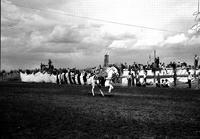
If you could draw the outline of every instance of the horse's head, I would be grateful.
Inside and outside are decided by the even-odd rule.
[[[114,75],[115,73],[118,77],[119,76],[119,72],[117,68],[113,67]]]
[[[111,75],[119,76],[119,72],[117,68],[113,66],[111,67],[110,68],[110,72],[113,74]]]

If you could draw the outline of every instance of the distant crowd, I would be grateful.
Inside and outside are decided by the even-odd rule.
[[[135,62],[134,61],[132,65],[128,65],[125,61],[125,63],[117,64],[112,64],[113,67],[113,65],[119,70],[119,74],[122,75],[124,70],[128,70],[129,71],[129,75],[127,77],[129,86],[144,86],[148,85],[146,81],[147,79],[147,70],[151,70],[155,73],[157,71],[166,70],[167,73],[167,69],[173,69],[174,86],[176,87],[177,74],[176,71],[177,68],[187,69],[188,73],[188,84],[190,89],[191,87],[191,82],[194,77],[192,75],[189,71],[191,69],[196,69],[194,70],[200,69],[200,65],[198,65],[199,60],[199,56],[195,55],[194,60],[194,64],[193,66],[189,65],[185,62],[177,62],[179,63],[174,62],[170,62],[170,63],[166,65],[165,63],[160,62],[160,61],[159,57],[156,57],[152,63],[143,64],[139,64]],[[96,74],[100,76],[106,76],[104,71],[105,67],[101,67],[101,64],[97,67],[91,68],[87,68],[83,70],[78,69],[74,68],[60,68],[58,69],[54,67],[51,60],[49,58],[48,65],[42,64],[41,62],[40,69],[28,70],[20,70],[22,69],[16,70],[11,70],[10,72],[6,72],[4,69],[0,74],[2,78],[6,75],[11,75],[16,74],[20,72],[28,74],[34,74],[38,72],[45,73],[47,73],[57,75],[64,72],[64,73],[69,72],[73,73],[72,75],[78,74],[79,75],[83,72],[87,73]],[[161,79],[159,75],[159,73],[156,77],[156,86],[159,87],[169,87],[170,85],[168,79]],[[144,78],[143,82],[140,82],[140,79],[139,72],[144,69],[144,73],[143,78]],[[195,78],[200,78],[200,77],[200,75],[195,75]],[[116,78],[114,82],[120,82]],[[198,82],[200,82],[200,79],[199,80]]]

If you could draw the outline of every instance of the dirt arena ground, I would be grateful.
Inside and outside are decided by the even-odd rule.
[[[97,90],[94,90],[98,93],[94,98],[91,95],[89,86],[62,85],[38,83],[3,82],[0,82],[0,116],[1,138],[25,138],[23,139],[32,138],[72,138],[111,138],[115,139],[126,138],[142,138],[146,139],[163,138],[200,138],[200,90],[180,89],[152,88],[130,88],[116,87],[111,94],[106,93],[106,97],[101,97]],[[103,87],[103,91],[105,92],[108,90]]]

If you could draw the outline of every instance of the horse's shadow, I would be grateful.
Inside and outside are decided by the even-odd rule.
[[[91,92],[89,92],[88,91],[87,96],[92,97],[103,97],[101,98],[106,97],[110,97],[108,98],[113,97],[114,97],[114,94],[110,93],[104,93],[104,96],[103,96],[99,93],[97,93],[93,96]]]

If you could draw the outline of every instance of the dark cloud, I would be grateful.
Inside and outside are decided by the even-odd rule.
[[[67,2],[66,0],[55,0],[57,1],[53,0],[42,0],[42,3],[41,0],[22,0],[18,1],[14,0],[8,0],[10,1],[14,4],[23,6],[27,7],[38,8],[48,8],[52,7],[57,8],[61,5]]]
[[[78,43],[82,40],[83,36],[81,35],[80,30],[79,28],[74,28],[70,26],[55,26],[55,27],[52,32],[48,37],[47,40],[48,42],[57,43]]]
[[[126,33],[118,34],[113,34],[105,33],[103,36],[104,39],[113,40],[111,41],[116,40],[120,40],[135,39],[136,38],[135,34],[133,34],[129,32],[124,32]]]

